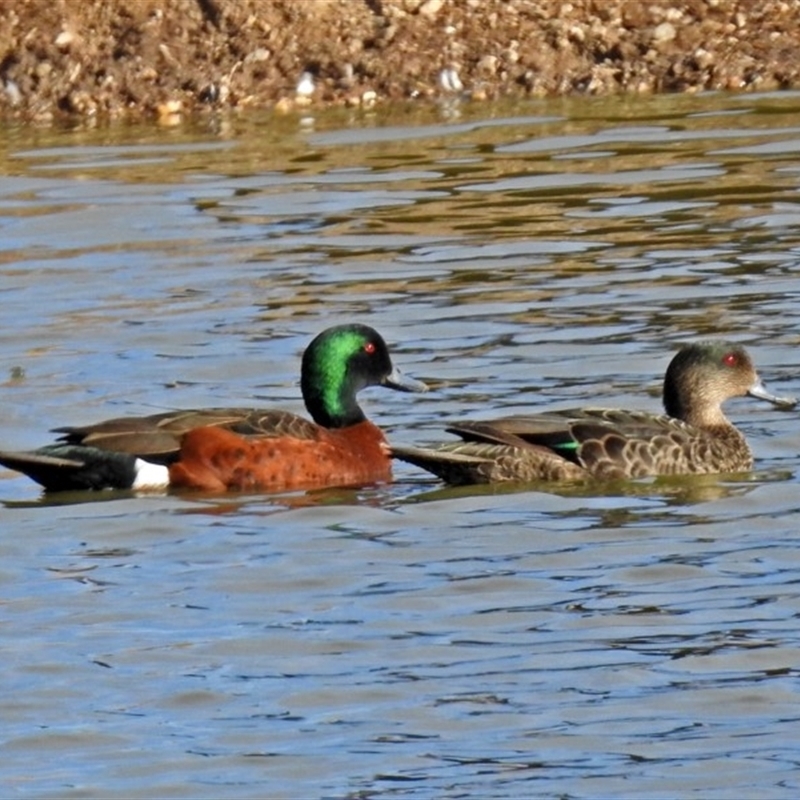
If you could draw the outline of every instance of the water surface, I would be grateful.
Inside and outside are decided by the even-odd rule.
[[[408,465],[398,465],[393,486],[282,495],[45,497],[24,476],[0,471],[4,729],[0,781],[12,797],[348,797],[795,798],[799,789],[797,736],[800,587],[797,415],[743,400],[728,405],[757,455],[753,475],[634,483],[591,492],[496,488],[447,489]],[[512,107],[455,107],[207,121],[183,128],[8,129],[0,148],[0,370],[4,406],[0,441],[7,450],[48,443],[48,427],[183,407],[266,404],[302,411],[297,378],[301,350],[321,328],[350,319],[374,325],[388,338],[398,365],[436,388],[424,397],[371,389],[362,395],[367,412],[398,442],[442,442],[446,420],[592,403],[658,409],[660,379],[676,346],[691,339],[721,335],[748,345],[770,389],[797,395],[800,96],[785,94],[533,102]]]

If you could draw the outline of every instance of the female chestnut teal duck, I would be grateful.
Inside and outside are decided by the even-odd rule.
[[[153,489],[180,487],[209,491],[262,489],[277,491],[366,484],[391,480],[391,461],[384,433],[366,418],[355,397],[365,387],[379,385],[404,391],[425,391],[425,384],[402,375],[392,364],[385,341],[373,328],[351,324],[332,327],[319,334],[304,352],[301,371],[301,392],[313,422],[286,411],[231,408],[171,412],[145,417],[119,418],[84,427],[65,427],[53,429],[62,435],[57,443],[31,452],[16,453],[0,452],[0,463],[29,475],[49,491],[114,488]]]
[[[433,449],[392,446],[392,456],[417,465],[452,484],[549,481],[609,480],[658,475],[740,472],[752,468],[752,455],[744,437],[726,418],[720,405],[730,398],[750,395],[784,407],[793,407],[797,401],[768,394],[757,374],[750,357],[743,347],[720,340],[687,345],[676,354],[667,368],[663,389],[664,416],[638,411],[589,408],[454,424],[446,429],[465,440]]]

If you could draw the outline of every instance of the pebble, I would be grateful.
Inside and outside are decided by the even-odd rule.
[[[490,75],[494,75],[496,73],[499,60],[497,56],[489,54],[490,55],[485,55],[479,60],[477,65],[479,70]]]
[[[61,51],[67,50],[75,39],[75,35],[70,31],[66,30],[62,30],[55,39],[54,43]]]
[[[6,79],[4,83],[4,89],[10,105],[15,107],[21,103],[22,99],[22,94],[17,84],[12,80]]]
[[[669,42],[675,39],[677,34],[675,27],[671,22],[663,22],[655,27],[653,34],[653,38],[655,42],[662,43]]]
[[[308,98],[315,92],[315,85],[313,75],[307,71],[302,73],[301,77],[296,87],[296,95],[299,97],[304,97]]]
[[[425,0],[418,8],[418,13],[422,15],[432,17],[438,14],[444,4],[444,0]]]
[[[245,63],[261,62],[269,60],[271,56],[271,52],[266,48],[260,47],[247,54],[244,60]]]
[[[169,127],[177,125],[181,122],[181,118],[182,104],[180,100],[174,99],[158,104],[156,109],[158,116],[158,123],[163,126]]]
[[[457,70],[453,67],[449,67],[441,70],[439,77],[439,83],[443,90],[447,92],[459,92],[463,90],[463,84],[458,74]]]

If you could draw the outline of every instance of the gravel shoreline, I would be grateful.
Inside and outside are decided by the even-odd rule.
[[[155,118],[169,122],[200,111],[263,108],[284,112],[306,105],[371,106],[382,102],[460,95],[476,100],[591,94],[787,89],[800,86],[800,0],[391,0],[78,0],[0,0],[0,116],[40,122],[72,117]]]

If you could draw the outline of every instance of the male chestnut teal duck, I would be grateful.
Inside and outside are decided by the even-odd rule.
[[[335,326],[320,333],[302,354],[301,392],[313,422],[287,411],[238,408],[226,408],[169,412],[145,417],[116,418],[84,427],[57,427],[54,432],[62,434],[57,443],[27,453],[0,452],[0,464],[26,474],[49,491],[115,488],[128,489],[161,489],[179,487],[208,491],[241,490],[285,490],[362,485],[391,480],[391,459],[383,432],[366,418],[355,397],[362,388],[379,385],[404,391],[426,391],[425,384],[402,375],[392,364],[386,343],[375,330],[361,324]]]
[[[645,412],[595,408],[575,409],[481,421],[455,423],[446,429],[465,441],[432,448],[392,446],[392,456],[419,466],[453,485],[504,482],[611,480],[645,476],[740,472],[752,468],[752,456],[744,436],[726,418],[720,406],[730,398],[749,395],[783,407],[793,407],[797,401],[767,393],[745,348],[725,341],[707,341],[684,346],[670,362],[664,379],[663,398],[666,415],[656,415]]]

